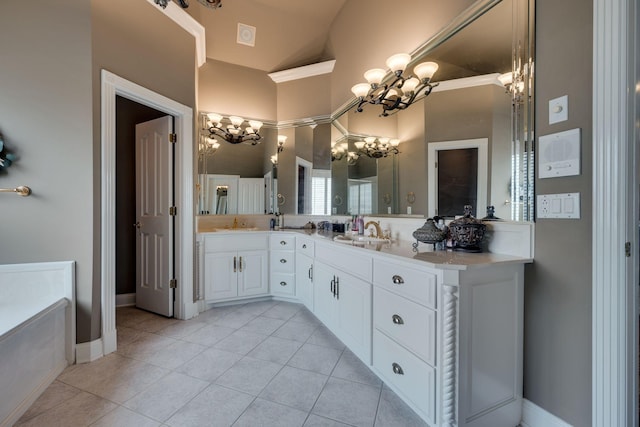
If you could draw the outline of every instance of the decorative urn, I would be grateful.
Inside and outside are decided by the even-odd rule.
[[[435,224],[435,219],[429,218],[422,227],[415,230],[412,235],[418,242],[429,243],[433,244],[435,250],[435,244],[442,241],[446,239],[447,234],[446,230],[439,229]],[[412,246],[417,250],[417,242]]]
[[[468,205],[465,205],[464,210],[464,216],[451,222],[449,226],[450,235],[454,245],[454,250],[457,250],[471,252],[482,252],[480,245],[486,230],[486,225],[471,215],[472,210],[472,206]]]

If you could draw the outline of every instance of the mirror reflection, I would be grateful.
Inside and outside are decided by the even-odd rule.
[[[533,213],[533,155],[530,147],[532,116],[532,39],[529,26],[530,1],[522,0],[503,0],[486,12],[455,29],[452,34],[428,41],[414,53],[409,68],[419,63],[433,62],[439,65],[431,79],[430,95],[416,97],[410,108],[392,112],[368,103],[363,104],[361,113],[352,107],[335,114],[331,123],[315,124],[301,123],[285,130],[268,123],[261,129],[265,142],[255,146],[221,144],[199,164],[200,182],[200,214],[218,213],[216,186],[227,185],[227,213],[240,212],[246,192],[244,182],[248,179],[261,180],[262,188],[260,213],[314,214],[352,214],[446,216],[459,215],[466,204],[474,206],[474,216],[485,217],[488,207],[493,206],[497,217],[508,220],[531,220]],[[280,132],[290,137],[284,150],[277,142]]]

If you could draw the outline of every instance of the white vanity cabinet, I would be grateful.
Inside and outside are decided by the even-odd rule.
[[[372,311],[371,257],[366,254],[358,254],[332,244],[317,243],[315,248],[314,277],[313,281],[314,291],[314,314],[355,354],[366,364],[371,365],[371,333]]]
[[[293,298],[296,292],[295,267],[295,236],[292,234],[285,234],[275,233],[270,235],[269,245],[270,251],[270,286],[272,295],[287,298]]]
[[[522,396],[523,263],[498,264],[479,267],[471,266],[432,268],[375,257],[373,267],[374,295],[373,342],[373,369],[384,381],[431,425],[506,427],[518,425],[521,420]]]
[[[214,302],[267,295],[269,291],[267,278],[268,264],[268,233],[257,233],[231,232],[207,235],[204,238],[204,294],[206,302]]]
[[[314,264],[313,260],[314,256],[314,240],[305,236],[296,236],[295,245],[296,248],[295,253],[296,260],[295,261],[296,296],[300,302],[304,304],[310,311],[314,310]]]

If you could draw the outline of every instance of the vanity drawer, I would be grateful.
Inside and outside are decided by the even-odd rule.
[[[327,244],[318,243],[315,247],[315,258],[335,267],[367,282],[371,282],[372,272],[372,257],[362,251],[366,251],[360,248],[349,248],[339,247],[340,244],[331,242],[333,243]]]
[[[374,326],[430,364],[435,367],[436,329],[436,314],[433,310],[426,308],[390,292],[378,287],[374,287]]]
[[[390,339],[378,330],[374,330],[373,337],[373,368],[381,375],[385,381],[397,389],[404,399],[411,401],[418,409],[422,411],[428,422],[433,425],[435,421],[435,369]]]
[[[271,276],[270,290],[273,295],[279,295],[293,297],[295,294],[295,278],[294,274],[272,273]]]
[[[270,235],[270,250],[289,250],[293,251],[295,248],[295,236],[291,234],[282,234],[274,233]]]
[[[402,266],[397,264],[381,260],[376,260],[373,267],[373,280],[374,284],[405,297],[415,302],[430,308],[437,309],[437,274],[420,269]]]
[[[312,258],[314,257],[314,241],[306,237],[298,236],[296,238],[296,251]]]
[[[290,251],[272,251],[270,255],[270,273],[284,273],[293,274],[295,271],[295,256],[294,252]]]
[[[206,253],[219,252],[232,252],[248,250],[264,250],[268,249],[268,239],[269,235],[266,233],[238,232],[237,234],[231,233],[221,233],[218,235],[207,235],[204,240]]]

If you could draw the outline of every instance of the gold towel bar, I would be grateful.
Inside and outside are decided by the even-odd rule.
[[[31,194],[31,190],[29,187],[25,186],[19,186],[16,188],[10,189],[6,189],[0,188],[0,192],[9,192],[16,193],[21,196],[28,196]]]

